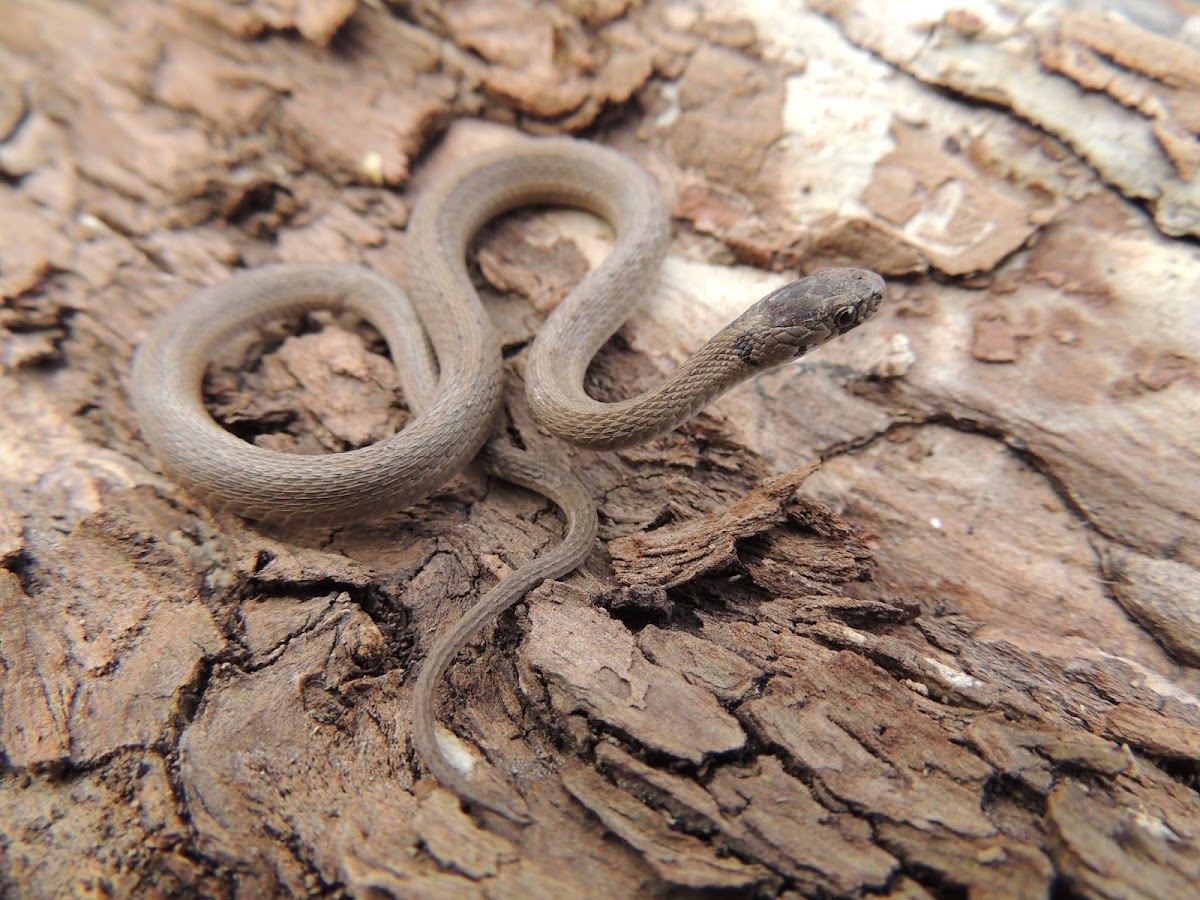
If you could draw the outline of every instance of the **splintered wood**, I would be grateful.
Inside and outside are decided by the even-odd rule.
[[[1200,454],[1200,249],[1197,155],[1198,16],[1184,4],[1128,5],[1128,14],[988,0],[963,6],[875,1],[737,4],[728,0],[365,2],[354,0],[0,0],[0,779],[0,893],[16,896],[578,896],[1191,897],[1200,878]],[[234,271],[277,261],[352,261],[404,282],[404,232],[413,200],[445,168],[522,134],[583,130],[646,167],[671,205],[676,227],[659,285],[588,370],[588,391],[606,401],[647,389],[753,301],[801,272],[848,263],[892,278],[883,310],[859,331],[731,393],[676,433],[616,454],[571,449],[538,433],[520,399],[523,352],[545,315],[610,245],[608,230],[583,214],[527,209],[484,228],[468,262],[508,358],[509,435],[576,472],[600,504],[600,541],[578,573],[541,587],[458,657],[439,693],[439,723],[456,764],[521,796],[534,822],[527,829],[467,808],[428,776],[410,742],[413,681],[434,641],[494,582],[560,540],[562,523],[549,501],[468,469],[423,503],[367,525],[284,531],[213,513],[156,469],[126,400],[130,355],[160,314]],[[392,433],[409,418],[378,334],[351,319],[320,313],[233,339],[207,373],[208,408],[236,436],[301,454],[344,451]]]

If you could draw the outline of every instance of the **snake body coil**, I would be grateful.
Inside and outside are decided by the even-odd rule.
[[[593,144],[551,138],[528,141],[473,159],[430,187],[418,200],[408,230],[408,292],[360,266],[289,263],[264,267],[198,293],[163,319],[140,346],[133,366],[131,392],[143,434],[167,470],[212,505],[257,520],[335,522],[371,518],[411,505],[437,489],[479,452],[489,438],[500,398],[502,353],[464,264],[469,242],[486,221],[517,206],[560,205],[580,208],[606,219],[616,234],[612,253],[555,309],[530,349],[526,382],[531,407],[541,426],[567,440],[603,449],[637,444],[676,427],[737,382],[792,359],[855,327],[876,312],[884,284],[875,273],[854,269],[827,270],[780,288],[731,323],[658,387],[618,404],[598,403],[582,387],[591,358],[628,316],[662,261],[669,237],[668,217],[655,184],[645,172],[620,154]],[[207,413],[201,395],[201,380],[215,350],[233,336],[273,318],[319,307],[351,310],[375,326],[386,340],[415,419],[393,437],[365,448],[322,456],[299,456],[254,447],[226,432]],[[546,494],[567,513],[568,529],[562,545],[500,582],[433,647],[419,677],[414,700],[414,740],[436,778],[459,793],[516,820],[525,818],[509,798],[494,797],[451,765],[436,743],[433,716],[434,690],[456,654],[477,630],[543,580],[575,569],[593,546],[596,516],[593,502],[576,478],[495,441],[487,447],[487,461],[502,476]]]

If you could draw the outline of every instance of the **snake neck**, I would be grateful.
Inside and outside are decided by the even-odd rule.
[[[759,371],[757,367],[749,366],[738,352],[735,343],[722,332],[691,357],[663,382],[633,398],[617,402],[600,402],[588,395],[583,386],[586,364],[571,367],[575,370],[564,374],[560,355],[540,350],[536,340],[527,367],[527,393],[533,414],[543,428],[573,443],[595,449],[618,449],[643,443],[674,429],[692,417],[718,397]]]

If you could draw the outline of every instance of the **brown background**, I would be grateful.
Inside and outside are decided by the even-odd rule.
[[[1136,20],[990,2],[924,19],[890,3],[515,2],[0,0],[0,891],[17,896],[243,895],[653,896],[708,890],[740,895],[937,896],[1190,896],[1199,875],[1200,470],[1196,347],[1200,345],[1200,52],[1188,3],[1134,9]],[[547,501],[469,470],[420,506],[368,526],[295,533],[215,515],[164,477],[137,433],[126,390],[131,353],[159,314],[235,269],[277,260],[358,260],[402,281],[404,228],[412,198],[440,169],[516,133],[579,133],[622,149],[652,172],[674,204],[675,237],[659,288],[592,366],[592,392],[614,398],[643,388],[786,274],[843,263],[874,267],[890,279],[888,305],[871,324],[810,358],[739,389],[677,433],[621,454],[574,451],[537,435],[513,397],[525,440],[574,465],[601,503],[601,540],[581,572],[538,590],[455,664],[440,713],[481,777],[499,777],[523,793],[537,821],[526,829],[468,811],[424,774],[411,746],[408,708],[415,673],[436,634],[496,579],[558,539],[560,520]],[[405,421],[378,338],[355,323],[316,318],[234,346],[210,379],[210,408],[237,433],[278,448],[327,453],[376,440]],[[499,334],[513,353],[608,241],[586,215],[519,212],[486,231],[473,264]]]

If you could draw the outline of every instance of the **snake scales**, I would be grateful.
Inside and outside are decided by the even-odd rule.
[[[563,139],[529,140],[473,159],[442,178],[419,198],[408,229],[408,292],[363,267],[328,264],[283,264],[263,267],[201,291],[161,320],[137,350],[130,389],[143,434],[167,471],[214,507],[264,520],[336,522],[370,518],[411,505],[436,490],[481,450],[498,475],[548,496],[567,516],[566,536],[560,545],[503,579],[436,642],[417,680],[413,712],[415,745],[436,778],[462,796],[520,822],[526,817],[517,804],[463,774],[450,763],[435,738],[435,689],[459,651],[481,627],[542,581],[570,572],[587,556],[596,535],[594,502],[576,478],[498,439],[489,441],[501,398],[501,351],[465,266],[468,244],[485,222],[506,211],[531,204],[577,207],[604,218],[616,232],[614,250],[563,301],[547,320],[529,351],[526,374],[528,400],[541,427],[571,442],[602,449],[633,445],[675,428],[735,384],[805,353],[861,324],[877,310],[885,287],[878,275],[860,269],[830,269],[791,283],[766,296],[709,341],[662,384],[622,403],[598,403],[583,391],[584,376],[592,357],[627,317],[660,265],[669,237],[669,219],[653,179],[624,156],[597,145]],[[348,309],[374,325],[385,338],[416,419],[382,443],[342,453],[305,457],[271,451],[240,441],[213,421],[201,398],[201,380],[216,347],[259,323],[315,308]]]

